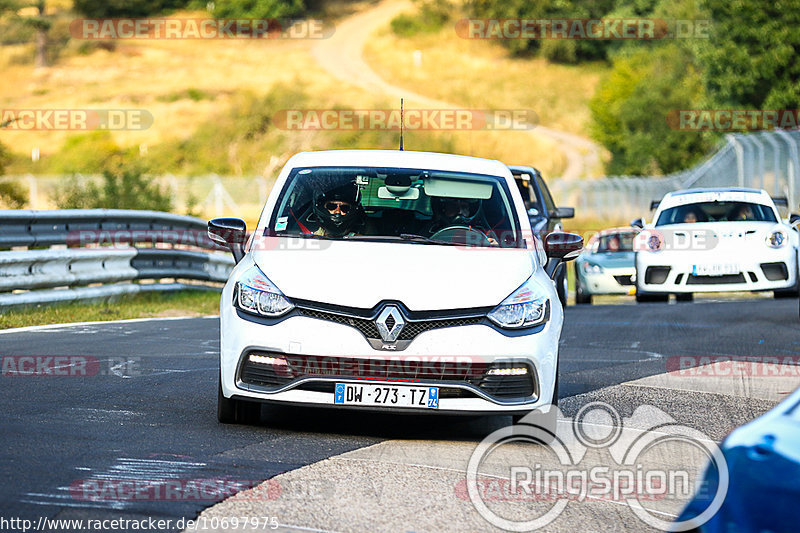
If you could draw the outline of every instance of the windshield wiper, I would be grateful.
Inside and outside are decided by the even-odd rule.
[[[393,242],[411,242],[421,244],[456,246],[460,246],[460,244],[456,243],[431,239],[422,235],[410,234],[400,234],[399,236],[385,235],[351,235],[342,237],[342,239],[357,241]]]

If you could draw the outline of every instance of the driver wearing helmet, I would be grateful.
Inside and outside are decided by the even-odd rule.
[[[449,228],[459,227],[477,231],[485,235],[491,245],[497,245],[496,236],[492,230],[486,231],[480,225],[476,225],[477,216],[481,206],[481,199],[476,199],[431,197],[432,220],[429,232],[433,235],[440,231]]]
[[[320,191],[314,199],[313,210],[319,227],[313,234],[324,236],[340,237],[346,235],[353,235],[363,225],[364,217],[363,209],[358,199],[358,189],[352,184],[347,184],[325,191]]]

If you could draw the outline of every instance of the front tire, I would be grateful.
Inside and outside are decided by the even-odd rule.
[[[592,295],[586,293],[584,288],[581,282],[577,271],[578,269],[576,264],[575,273],[575,298],[576,304],[582,305],[585,304],[592,304]]]
[[[261,404],[257,402],[253,402],[224,397],[220,379],[218,385],[218,408],[217,415],[219,423],[228,424],[246,424],[256,422],[260,419]]]
[[[527,413],[520,415],[512,415],[512,423],[515,425],[527,425],[534,426],[540,430],[535,432],[536,437],[543,445],[548,445],[555,440],[558,415],[559,386],[558,367],[557,367],[553,394],[550,406],[545,406],[539,409],[535,409]]]
[[[637,287],[635,298],[637,303],[656,302],[667,302],[669,298],[669,294],[661,293],[653,293],[641,292]]]

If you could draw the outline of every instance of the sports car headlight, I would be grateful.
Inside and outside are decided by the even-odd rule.
[[[766,243],[768,247],[775,248],[780,248],[784,246],[788,240],[787,233],[783,230],[775,230],[768,235],[766,239]]]
[[[536,282],[532,276],[493,310],[487,315],[490,320],[501,327],[510,328],[523,328],[535,326],[544,323],[548,318],[549,299],[546,291]]]
[[[585,273],[590,274],[603,273],[603,268],[599,265],[593,264],[586,262],[582,263],[582,267]]]
[[[243,273],[237,282],[234,297],[234,305],[243,311],[267,317],[278,317],[290,311],[294,306],[266,276],[258,267],[254,265]]]

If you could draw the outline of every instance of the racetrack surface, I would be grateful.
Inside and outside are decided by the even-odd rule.
[[[480,418],[397,416],[300,409],[264,409],[260,423],[252,427],[219,425],[215,420],[218,337],[218,320],[213,318],[106,323],[4,333],[0,335],[1,356],[86,356],[97,362],[95,376],[1,376],[0,473],[6,481],[0,489],[0,516],[77,518],[158,517],[194,517],[213,500],[128,500],[112,497],[105,501],[92,501],[70,488],[83,479],[130,480],[193,480],[222,479],[256,482],[381,442],[434,441],[445,450],[452,448],[455,456],[473,447],[485,434],[510,422],[506,417]],[[646,402],[719,440],[733,427],[754,418],[775,403],[775,397],[732,398],[708,392],[671,390],[656,379],[666,372],[668,357],[686,355],[800,356],[796,300],[749,299],[720,302],[571,307],[567,311],[561,347],[560,380],[562,406],[573,414],[582,403],[599,398],[612,404],[626,416],[637,406]],[[425,460],[424,449],[409,452],[408,461]],[[288,520],[280,523],[291,526],[312,526]],[[393,529],[384,516],[381,529]]]

